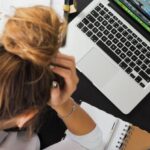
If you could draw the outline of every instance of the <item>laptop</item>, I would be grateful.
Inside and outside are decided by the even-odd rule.
[[[67,38],[65,47],[61,48],[61,51],[64,53],[75,56],[78,70],[84,74],[115,106],[122,112],[126,114],[130,113],[137,105],[150,91],[150,42],[124,18],[114,9],[110,5],[110,0],[94,0],[69,24]]]

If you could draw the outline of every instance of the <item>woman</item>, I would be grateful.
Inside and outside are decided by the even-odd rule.
[[[47,150],[68,149],[79,150],[83,150],[87,149],[92,150],[98,150],[102,149],[102,141],[101,132],[94,122],[88,115],[71,97],[72,93],[76,90],[78,79],[75,66],[75,61],[73,57],[65,55],[59,52],[60,47],[64,36],[65,35],[66,23],[61,21],[54,11],[48,7],[36,6],[36,7],[16,9],[15,14],[11,17],[9,19],[5,25],[0,41],[2,47],[0,53],[0,108],[0,149],[29,150],[40,150],[40,143],[38,138],[36,132],[41,123],[41,118],[44,108],[48,105],[55,111],[65,124],[67,128],[65,140],[47,147]],[[16,132],[11,132],[7,129],[17,127],[22,130]]]

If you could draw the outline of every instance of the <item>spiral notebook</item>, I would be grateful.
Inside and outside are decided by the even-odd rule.
[[[131,124],[113,116],[91,105],[84,102],[82,102],[81,106],[84,110],[88,112],[88,113],[95,121],[102,131],[103,135],[103,138],[104,150],[150,150],[150,133],[135,126]]]

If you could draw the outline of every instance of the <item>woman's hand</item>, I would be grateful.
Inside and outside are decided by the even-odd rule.
[[[71,96],[76,89],[79,81],[79,79],[77,75],[76,70],[75,60],[72,56],[68,56],[61,53],[58,53],[56,56],[55,62],[52,62],[57,65],[51,68],[53,72],[64,78],[65,84],[64,88],[62,89],[60,89],[59,84],[56,82],[54,80],[53,85],[53,86],[51,90],[51,98],[48,104],[54,109],[58,109],[68,102],[71,98]]]

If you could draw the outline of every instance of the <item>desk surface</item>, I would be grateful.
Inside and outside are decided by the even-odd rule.
[[[83,74],[78,71],[78,73],[80,80],[77,90],[74,94],[73,96],[74,98],[80,100],[78,99],[83,100],[113,115],[127,121],[132,123],[150,132],[150,94],[145,97],[141,102],[130,114],[126,115],[125,115],[118,110],[100,91],[96,89],[93,85]],[[89,4],[92,0],[81,0],[83,1],[79,1],[79,11],[81,11],[85,6]],[[75,16],[71,16],[72,19]]]

